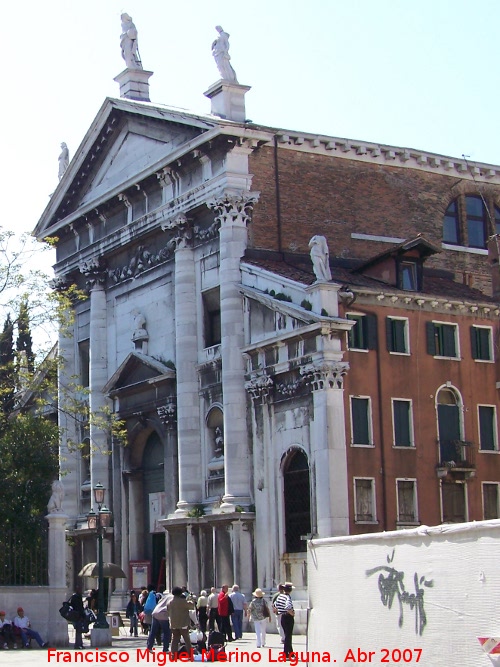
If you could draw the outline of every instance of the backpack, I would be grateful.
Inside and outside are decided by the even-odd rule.
[[[157,604],[157,600],[155,591],[150,591],[147,598],[143,609],[145,614],[152,614],[152,613],[155,608]]]

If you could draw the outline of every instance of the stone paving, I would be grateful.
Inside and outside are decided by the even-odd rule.
[[[137,639],[124,634],[112,638],[112,647],[108,648],[92,649],[89,640],[85,640],[83,651],[75,651],[72,647],[57,650],[64,652],[58,654],[54,649],[42,649],[38,648],[11,650],[0,650],[0,664],[25,666],[55,665],[90,664],[95,663],[119,665],[119,664],[138,665],[152,664],[161,666],[171,664],[168,659],[164,664],[160,656],[161,652],[157,646],[152,654],[146,654],[146,635],[140,635]],[[282,650],[279,635],[275,634],[268,634],[266,640],[266,647],[256,649],[255,633],[244,633],[243,638],[227,644],[226,653],[234,652],[229,656],[231,662],[237,662],[244,665],[259,665],[263,667],[279,666],[278,658]],[[294,651],[306,651],[306,637],[302,635],[294,635]],[[242,652],[248,652],[249,658]]]

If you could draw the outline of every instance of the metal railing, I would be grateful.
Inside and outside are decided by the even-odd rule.
[[[20,521],[20,525],[15,526],[0,522],[0,586],[48,586],[48,526],[46,521],[43,517],[39,519],[30,519],[28,524]]]

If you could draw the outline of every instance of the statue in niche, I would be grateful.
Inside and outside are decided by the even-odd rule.
[[[134,310],[132,314],[134,318],[132,341],[136,342],[143,341],[148,339],[148,333],[146,329],[146,318],[140,311]]]
[[[212,54],[215,60],[218,69],[222,79],[230,82],[237,83],[237,79],[235,71],[230,63],[229,48],[229,34],[225,32],[221,26],[216,26],[216,29],[219,35],[212,43]]]
[[[329,264],[329,250],[325,236],[315,235],[309,241],[310,254],[313,266],[313,269],[317,279],[317,282],[331,281],[331,272]]]
[[[58,168],[58,177],[60,181],[63,176],[69,165],[69,151],[66,143],[62,142],[60,145],[61,149],[61,152],[58,158],[59,167]]]
[[[138,50],[138,31],[130,16],[126,13],[121,13],[121,24],[122,32],[120,38],[120,44],[123,58],[128,69],[143,69]]]
[[[58,513],[62,512],[62,503],[64,496],[64,486],[60,480],[54,480],[51,487],[52,493],[47,506],[48,513]]]
[[[221,427],[217,426],[214,430],[214,458],[220,458],[224,453],[224,442],[223,435]]]

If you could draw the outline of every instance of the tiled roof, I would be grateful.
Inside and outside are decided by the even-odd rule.
[[[424,287],[420,293],[424,295],[445,298],[462,301],[470,301],[498,303],[495,299],[478,290],[461,283],[454,281],[452,276],[449,272],[429,271],[424,270]],[[298,256],[296,260],[288,254],[285,260],[276,259],[277,253],[271,253],[268,259],[263,251],[258,257],[250,256],[244,257],[245,263],[253,265],[274,273],[282,277],[307,285],[312,285],[316,279],[312,267],[312,263],[302,256]],[[332,282],[360,289],[365,289],[415,295],[415,292],[407,292],[396,287],[369,277],[355,271],[360,262],[353,261],[351,267],[331,265]]]

